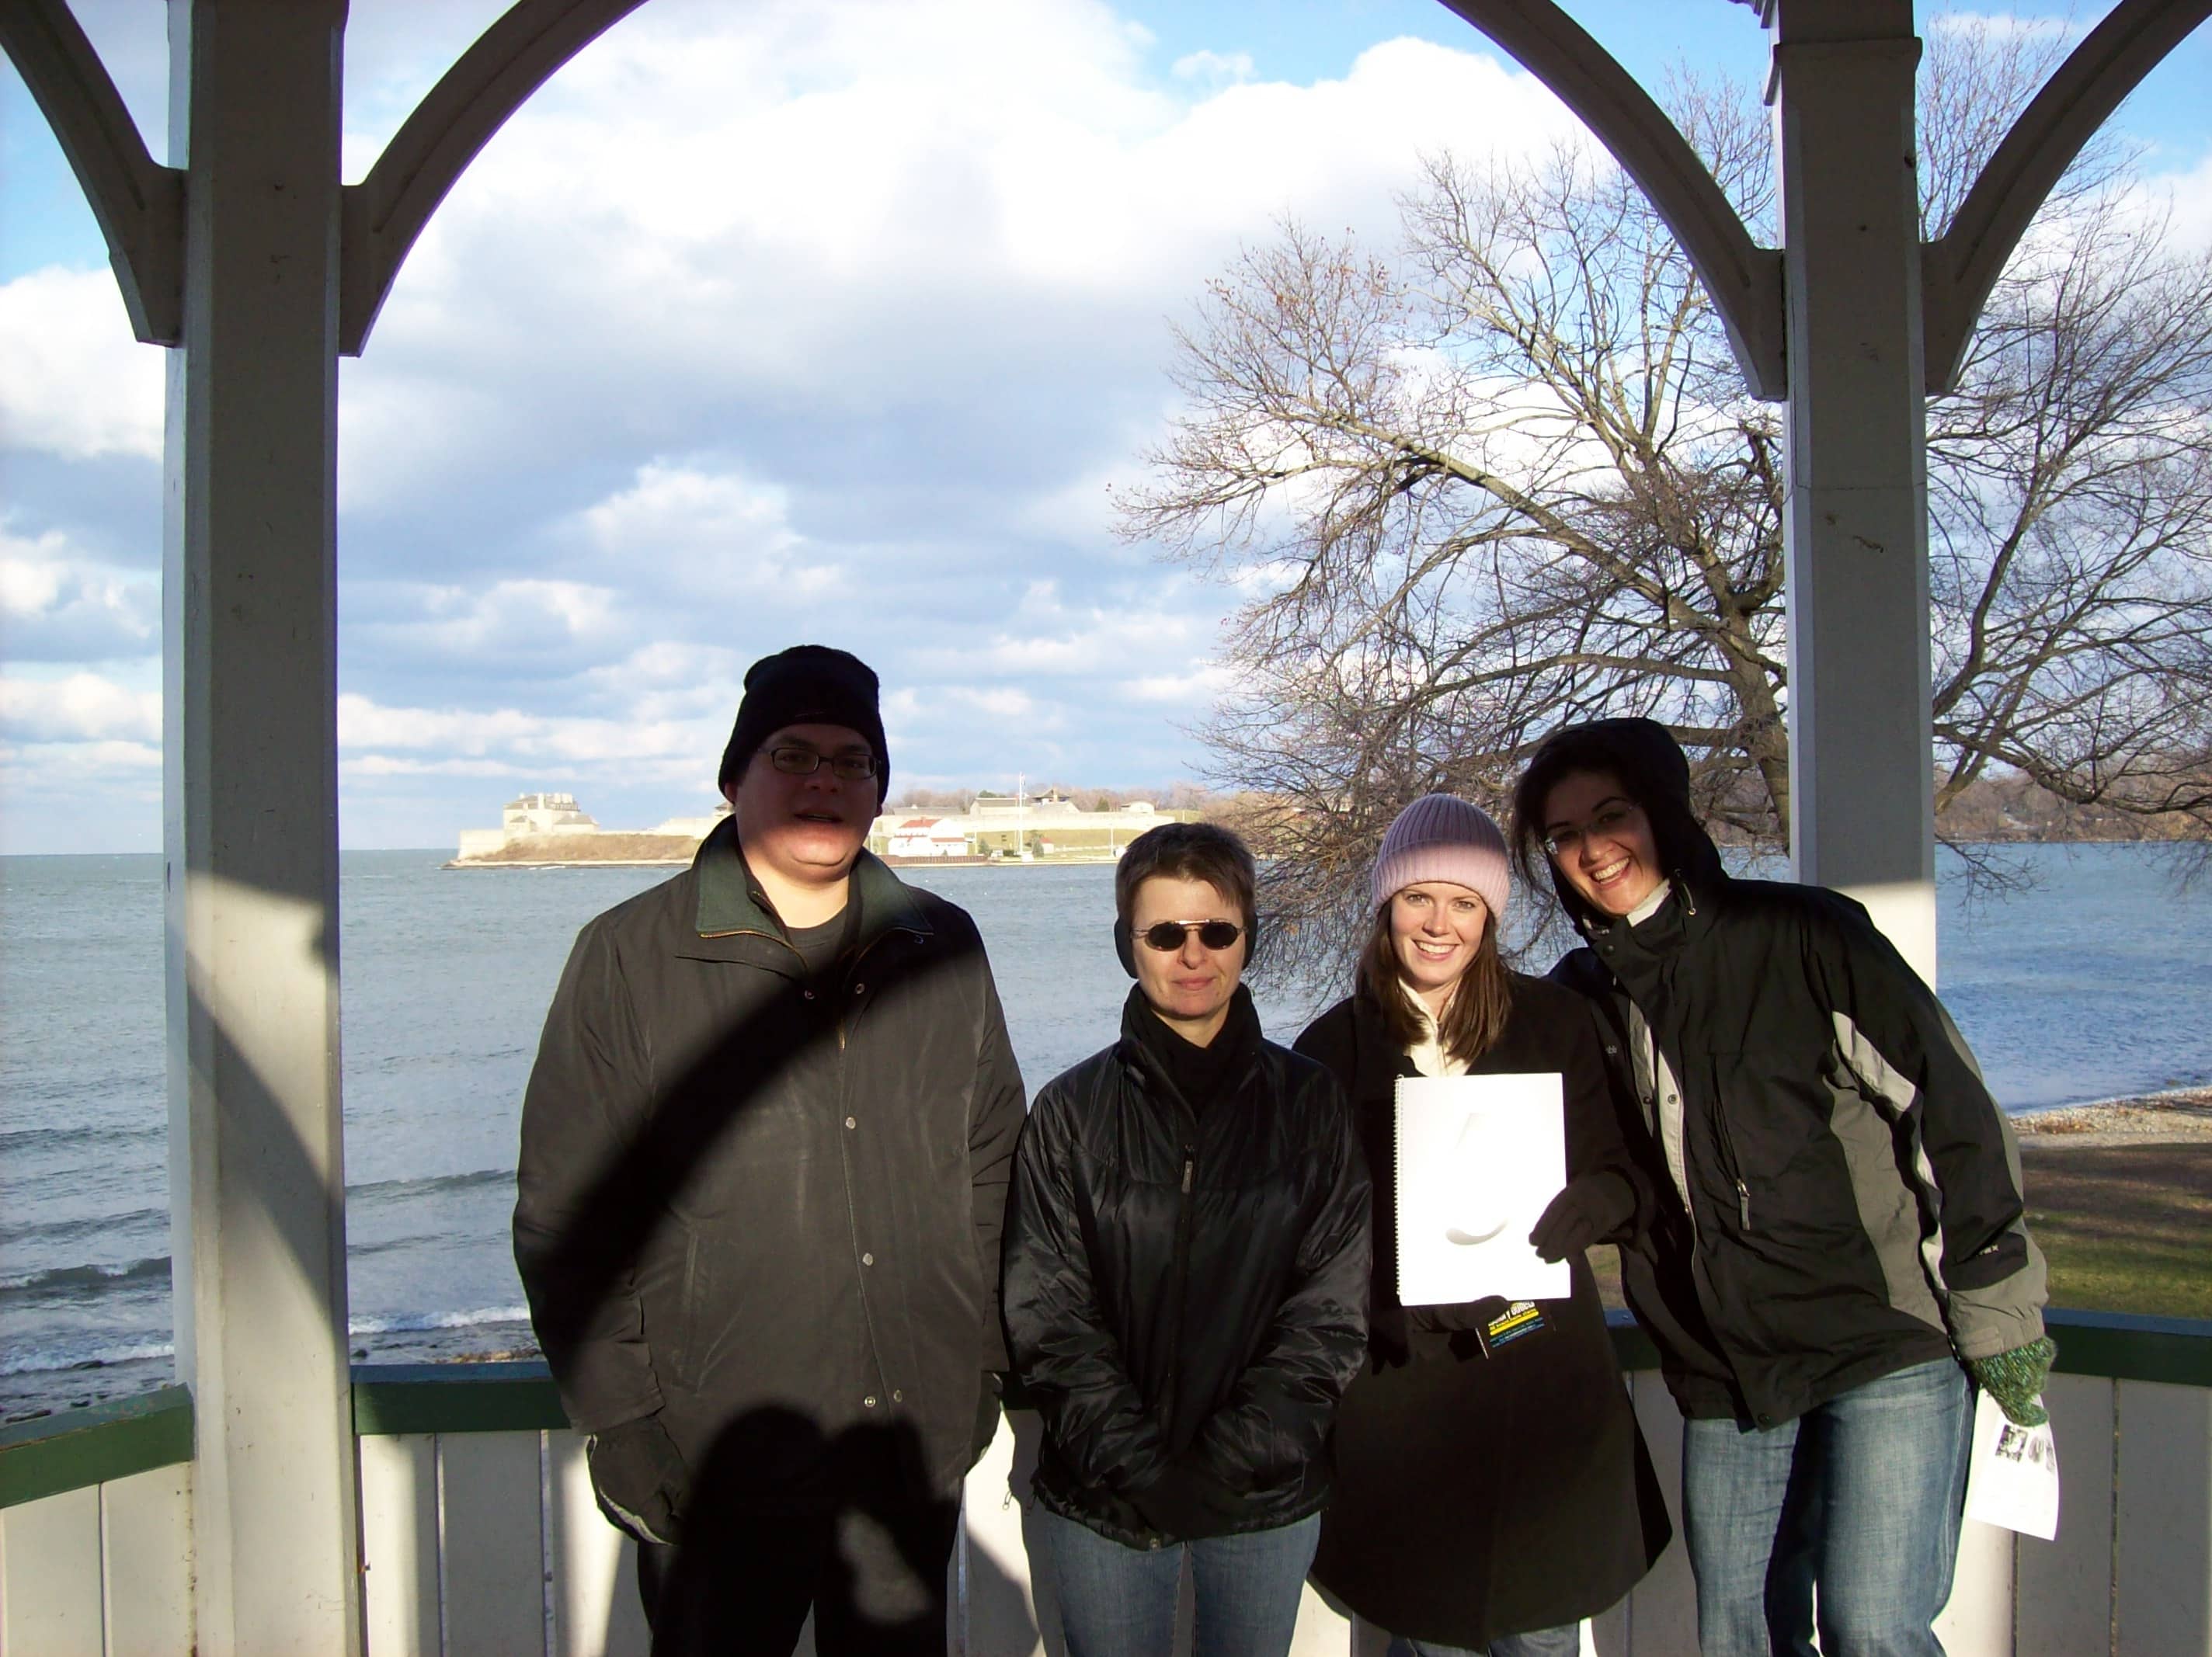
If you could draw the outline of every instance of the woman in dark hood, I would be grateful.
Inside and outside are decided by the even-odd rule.
[[[1630,1141],[1654,1196],[1652,1222],[1623,1253],[1624,1286],[1685,1418],[1682,1500],[1705,1657],[1812,1650],[1816,1586],[1820,1650],[1829,1655],[1937,1654],[1932,1622],[1949,1595],[1972,1413],[1969,1380],[2024,1425],[2045,1419],[2039,1396],[2053,1351],[2042,1326],[2045,1264],[2026,1230],[2018,1158],[2009,1127],[1942,1006],[1853,900],[1816,887],[1731,877],[1692,810],[1687,760],[1667,729],[1646,719],[1613,719],[1565,728],[1542,744],[1515,791],[1514,840],[1524,871],[1545,864],[1559,901],[1586,940],[1553,974],[1598,1004],[1620,1077],[1642,1107]]]

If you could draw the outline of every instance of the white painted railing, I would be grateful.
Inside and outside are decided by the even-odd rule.
[[[564,1429],[369,1433],[358,1440],[368,1657],[641,1657],[647,1648],[629,1546],[596,1512],[577,1435]],[[2058,1541],[2050,1545],[1970,1526],[1958,1594],[1942,1629],[1952,1657],[2204,1657],[2212,1653],[2212,1387],[2061,1374],[2048,1391],[2064,1462],[2065,1506]],[[190,1652],[190,1467],[179,1463],[0,1507],[0,1657],[111,1657]],[[1036,1418],[1018,1411],[969,1481],[950,1648],[965,1657],[1061,1656],[1055,1611],[1032,1592],[1021,1523]],[[1679,1541],[1631,1599],[1594,1623],[1588,1648],[1605,1657],[1687,1657],[1696,1649],[1690,1581]],[[1297,1657],[1380,1654],[1380,1635],[1351,1625],[1310,1592],[1298,1630]],[[1638,1408],[1664,1487],[1678,1485],[1679,1421],[1655,1374],[1632,1378]]]
[[[0,1508],[0,1654],[18,1657],[135,1657],[139,1654],[184,1657],[193,1650],[190,1465],[179,1462]]]

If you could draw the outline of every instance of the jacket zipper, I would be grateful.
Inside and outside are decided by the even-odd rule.
[[[1726,1174],[1736,1192],[1741,1228],[1747,1235],[1751,1229],[1750,1199],[1747,1186],[1740,1173],[1740,1166],[1729,1124],[1724,1104],[1716,1095],[1711,1112]]]
[[[1176,1315],[1170,1326],[1172,1344],[1167,1369],[1167,1397],[1171,1405],[1179,1394],[1179,1376],[1181,1338],[1188,1305],[1188,1282],[1196,1154],[1194,1144],[1184,1144],[1178,1203],[1178,1219],[1172,1271]]]

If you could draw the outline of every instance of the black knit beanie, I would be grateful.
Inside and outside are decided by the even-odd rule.
[[[739,711],[718,774],[718,786],[725,790],[742,773],[752,756],[778,730],[793,725],[814,723],[838,725],[852,730],[866,739],[876,757],[878,804],[888,797],[889,759],[878,706],[878,679],[872,669],[847,651],[815,645],[801,645],[759,659],[747,671]]]

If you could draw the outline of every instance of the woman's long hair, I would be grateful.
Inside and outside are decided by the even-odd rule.
[[[1499,916],[1488,915],[1478,950],[1462,972],[1438,1022],[1438,1042],[1448,1058],[1471,1066],[1501,1039],[1510,1013],[1510,974],[1498,953]],[[1395,895],[1378,909],[1357,967],[1356,990],[1378,1006],[1386,1032],[1399,1047],[1408,1051],[1424,1040],[1427,1024],[1402,978],[1390,921]]]

